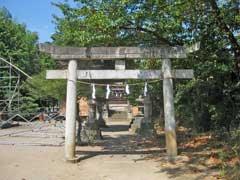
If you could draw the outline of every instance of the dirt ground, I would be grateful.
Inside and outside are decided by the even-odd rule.
[[[76,154],[79,158],[79,162],[72,164],[64,161],[64,148],[63,144],[64,140],[64,126],[60,123],[50,123],[36,122],[31,125],[25,125],[4,130],[0,130],[0,179],[3,180],[90,180],[179,180],[207,180],[216,179],[211,175],[215,173],[204,166],[190,162],[188,155],[180,155],[177,159],[175,163],[169,163],[166,158],[164,144],[155,143],[150,139],[144,139],[129,132],[128,129],[128,122],[115,122],[106,122],[110,126],[102,132],[104,139],[98,142],[93,146],[82,146],[77,147]]]

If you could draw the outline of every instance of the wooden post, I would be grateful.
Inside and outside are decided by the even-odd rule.
[[[76,121],[77,103],[76,105],[77,99],[77,61],[75,60],[70,60],[68,64],[68,70],[67,85],[67,89],[66,108],[66,113],[65,142],[65,157],[67,161],[73,161],[75,157],[75,143],[76,125]]]
[[[166,145],[168,157],[171,159],[177,156],[177,150],[176,133],[175,129],[176,127],[175,123],[174,108],[173,87],[173,83],[171,69],[171,63],[170,59],[163,59],[162,63],[163,79],[163,86],[164,106],[164,111],[165,127]]]

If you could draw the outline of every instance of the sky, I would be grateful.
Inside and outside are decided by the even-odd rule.
[[[0,0],[0,7],[6,7],[9,11],[14,19],[16,19],[18,23],[22,23],[26,25],[28,30],[35,32],[37,32],[39,36],[39,42],[47,42],[47,41],[51,42],[51,36],[55,31],[55,26],[53,22],[52,23],[53,19],[52,15],[54,14],[60,16],[61,16],[61,13],[59,9],[51,4],[51,2],[63,2],[66,0]],[[70,2],[73,6],[73,0],[68,0],[68,2]]]

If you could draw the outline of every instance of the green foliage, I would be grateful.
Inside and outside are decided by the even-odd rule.
[[[39,104],[37,103],[35,98],[28,94],[27,95],[20,97],[20,99],[22,103],[21,103],[19,108],[20,114],[21,114],[26,117],[26,115],[29,115],[29,113],[33,113],[34,114],[39,111]],[[31,118],[31,115],[30,116]]]
[[[11,59],[13,64],[14,64],[21,68],[21,69],[29,74],[33,74],[39,71],[40,69],[37,54],[38,56],[37,42],[38,38],[37,33],[32,32],[28,31],[24,25],[18,23],[11,19],[11,16],[6,16],[4,12],[0,11],[0,56],[6,59]]]
[[[37,99],[42,101],[50,99],[62,100],[65,99],[66,95],[66,85],[67,81],[65,80],[47,80],[46,77],[46,71],[42,71],[42,72],[32,77],[32,79],[28,79],[24,84],[22,89],[27,92],[33,97],[37,100]],[[91,85],[83,84],[79,83],[78,81],[77,87],[78,93],[82,96],[90,97],[92,92],[91,89]],[[96,89],[96,95],[102,98],[105,94],[105,89],[99,87],[97,88]]]
[[[46,72],[44,71],[39,74],[34,76],[33,75],[33,79],[30,79],[25,82],[24,86],[24,90],[27,90],[25,91],[30,92],[30,94],[36,98],[45,99],[49,98],[49,97],[57,99],[62,99],[65,97],[66,93],[66,80],[47,80],[46,77]]]
[[[26,80],[27,77],[21,74],[21,84],[25,83],[25,85],[22,85],[20,91],[20,104],[13,102],[11,108],[7,111],[13,110],[14,112],[18,111],[23,114],[36,112],[41,105],[40,100],[46,100],[49,98],[58,98],[63,96],[65,88],[62,89],[61,86],[62,82],[50,82],[45,80],[44,74],[44,70],[55,67],[56,65],[52,59],[50,59],[49,55],[39,53],[37,45],[38,41],[37,33],[31,32],[22,24],[20,24],[13,20],[11,14],[5,7],[0,10],[0,56],[9,61],[11,60],[12,64],[13,64],[20,68],[28,74],[33,76],[33,80]],[[1,99],[5,99],[13,96],[13,92],[1,91]],[[5,80],[1,80],[0,85],[2,86],[6,86],[9,84],[9,80],[7,79]],[[8,69],[1,69],[1,76],[8,76]],[[15,85],[16,82],[13,80],[11,85]],[[1,107],[7,105],[5,104],[1,105]],[[31,81],[31,83],[27,82]],[[16,96],[14,99],[16,100]]]
[[[55,17],[57,32],[53,35],[54,43],[62,45],[81,46],[146,46],[175,45],[190,44],[197,41],[201,41],[201,47],[200,51],[189,55],[187,59],[173,61],[173,68],[193,68],[195,73],[195,78],[189,81],[175,80],[175,101],[177,118],[181,124],[188,125],[202,131],[213,129],[225,128],[229,129],[240,122],[239,101],[240,101],[239,92],[238,74],[239,48],[239,35],[237,35],[240,26],[238,9],[239,5],[239,1],[214,1],[216,0],[206,1],[183,0],[171,1],[164,0],[156,1],[153,0],[149,1],[136,0],[132,1],[120,0],[88,1],[90,0],[76,0],[77,7],[71,7],[66,3],[59,3],[55,4],[63,13],[63,17]],[[155,104],[162,104],[162,88],[161,83],[151,83],[150,90]],[[162,64],[157,61],[151,61],[145,62],[141,61],[130,65],[133,68],[139,67],[144,69],[148,68],[155,69],[160,69]],[[132,100],[142,93],[143,86],[134,86],[133,93],[129,98]]]
[[[76,8],[71,7],[66,3],[62,3],[54,4],[63,12],[64,18],[55,17],[57,27],[57,31],[53,36],[55,43],[62,44],[80,46],[98,46],[102,45],[106,46],[135,45],[156,45],[165,44],[169,45],[178,44],[182,44],[183,40],[182,35],[186,36],[187,32],[182,24],[187,24],[189,20],[186,18],[184,13],[189,11],[193,12],[194,10],[190,8],[191,2],[185,1],[174,1],[176,2],[162,0],[160,1],[128,1],[122,0],[114,1],[116,0],[96,1],[84,1],[79,0],[75,1],[80,5]]]
[[[240,161],[239,163],[240,157],[240,147],[239,143],[240,139],[240,129],[232,131],[229,133],[225,134],[223,139],[221,140],[223,147],[223,148],[218,154],[222,162],[221,165],[221,175],[224,179],[231,180],[239,180],[240,178]],[[223,133],[221,133],[222,135],[223,137]]]

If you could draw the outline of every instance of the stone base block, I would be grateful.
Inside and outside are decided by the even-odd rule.
[[[141,127],[141,122],[143,118],[142,116],[142,118],[138,117],[134,118],[133,118],[131,122],[129,130],[134,133],[137,133],[138,131]]]
[[[95,120],[95,122],[88,122],[82,126],[81,133],[81,144],[92,144],[97,140],[98,140],[102,139],[101,130],[99,129],[99,125],[98,125]]]
[[[99,130],[87,129],[83,129],[81,133],[81,144],[92,144],[97,140],[103,139],[102,138],[101,131],[98,129]]]
[[[152,126],[151,123],[146,122],[144,118],[145,117],[135,117],[132,121],[130,127],[130,131],[139,135],[148,136],[152,136],[154,135],[154,131]]]
[[[97,122],[97,123],[100,129],[101,128],[107,128],[108,126],[107,127],[106,123],[104,119],[99,119]]]

